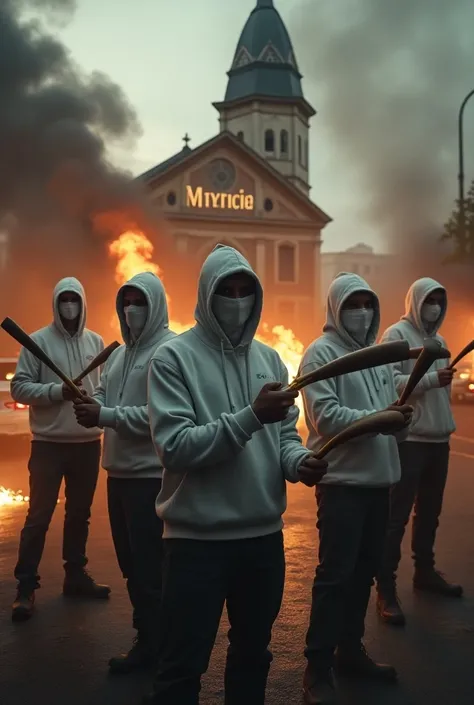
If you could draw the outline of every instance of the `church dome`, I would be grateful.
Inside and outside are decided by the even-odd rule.
[[[255,96],[288,100],[304,100],[300,74],[290,38],[287,30],[280,15],[274,6],[273,0],[257,0],[256,6],[251,13],[240,36],[230,71],[225,98],[225,102],[232,102]]]

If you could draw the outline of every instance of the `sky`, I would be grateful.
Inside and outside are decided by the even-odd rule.
[[[181,0],[174,2],[159,0],[134,0],[133,4],[121,0],[78,0],[76,12],[71,22],[58,33],[85,71],[101,70],[121,86],[137,112],[144,133],[133,147],[112,148],[113,160],[138,174],[183,148],[182,138],[186,132],[191,136],[190,146],[194,148],[218,132],[218,112],[212,106],[212,101],[223,100],[230,65],[241,30],[256,0]],[[324,113],[320,111],[319,88],[303,78],[303,87],[307,100],[317,109],[317,115],[312,119],[310,137],[310,176],[313,200],[335,220],[324,231],[323,250],[337,251],[362,241],[382,250],[384,246],[376,232],[362,222],[356,224],[358,206],[357,185],[346,165],[337,161],[330,144],[324,137]],[[276,0],[276,5],[292,36],[292,25],[300,23],[302,8],[293,0]],[[304,77],[305,71],[296,40],[292,37],[297,58]]]

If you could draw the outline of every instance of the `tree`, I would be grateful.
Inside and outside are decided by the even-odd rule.
[[[474,263],[474,181],[473,181],[464,200],[464,228],[461,221],[460,204],[459,200],[456,201],[456,205],[452,212],[450,217],[444,227],[444,231],[442,237],[443,240],[450,240],[454,246],[454,250],[448,261],[455,262],[464,262],[468,260]]]

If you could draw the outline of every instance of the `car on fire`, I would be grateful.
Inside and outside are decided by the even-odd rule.
[[[10,384],[14,374],[17,362],[17,358],[0,358],[0,437],[12,436],[17,437],[27,437],[30,435],[28,406],[16,402],[12,399],[10,389]]]
[[[452,402],[455,403],[461,403],[474,401],[474,372],[473,365],[469,364],[459,365],[453,377],[451,394]]]

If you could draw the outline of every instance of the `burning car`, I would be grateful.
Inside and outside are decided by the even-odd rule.
[[[17,362],[17,358],[0,358],[0,437],[10,436],[21,437],[26,437],[30,435],[28,406],[16,402],[12,399],[10,389],[10,384],[14,374]]]

